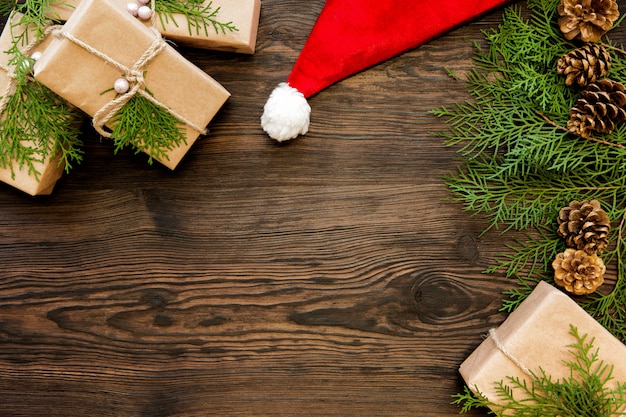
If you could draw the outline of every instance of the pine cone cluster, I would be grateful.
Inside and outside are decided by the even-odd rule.
[[[573,201],[560,210],[557,220],[558,225],[557,234],[565,239],[567,249],[563,252],[558,254],[552,264],[555,272],[555,283],[576,295],[591,294],[603,283],[603,278],[606,268],[602,260],[598,255],[608,246],[608,234],[610,230],[610,220],[598,201],[592,200],[590,201]]]
[[[587,44],[582,47],[574,50],[565,55],[558,60],[557,67],[557,73],[566,76],[565,84],[569,87],[577,86],[578,87],[584,87],[591,83],[593,83],[607,75],[611,65],[611,56],[603,46],[594,44]]]
[[[604,79],[591,84],[582,91],[580,97],[575,104],[570,110],[570,118],[567,124],[568,131],[584,138],[590,138],[593,132],[606,133],[611,133],[615,129],[616,125],[626,120],[626,88],[619,82],[607,79]]]
[[[605,33],[612,28],[620,15],[616,0],[561,0],[557,10],[559,17],[558,24],[566,39],[571,40],[576,39],[586,42],[583,46],[570,52],[559,59],[557,63],[557,73],[565,76],[565,86],[582,88],[581,96],[570,110],[567,131],[584,138],[591,138],[594,132],[607,134],[613,132],[617,124],[626,121],[626,90],[621,83],[603,78],[608,75],[611,65],[611,56],[605,47],[592,43],[598,42]]]
[[[598,42],[602,36],[611,29],[619,17],[618,5],[616,0],[561,0],[557,10],[560,17],[558,21],[559,26],[565,37],[568,40],[578,39],[584,42]]]
[[[584,295],[593,293],[604,282],[604,275],[606,268],[601,258],[594,254],[589,254],[583,250],[579,250],[568,248],[563,252],[558,254],[552,265],[555,271],[554,279],[556,284],[566,289],[567,291],[576,295]]]

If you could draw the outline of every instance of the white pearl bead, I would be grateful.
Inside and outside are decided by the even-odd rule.
[[[36,61],[40,59],[42,54],[40,51],[35,51],[37,52],[33,52],[30,57],[34,60]]]
[[[150,0],[137,0],[137,2],[141,5],[146,5],[151,2],[150,1]]]
[[[142,20],[150,20],[153,12],[151,8],[147,6],[140,6],[137,12],[137,16]]]
[[[114,90],[119,94],[124,94],[129,91],[130,86],[128,81],[124,78],[119,78],[115,81],[114,86]]]
[[[139,6],[138,4],[134,2],[131,2],[127,4],[127,11],[132,15],[135,17],[137,17]]]

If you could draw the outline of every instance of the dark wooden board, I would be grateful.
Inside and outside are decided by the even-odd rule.
[[[487,224],[452,201],[442,177],[456,168],[458,155],[434,134],[446,126],[428,111],[467,98],[463,84],[447,76],[446,67],[462,75],[471,68],[472,40],[482,40],[480,31],[500,22],[500,9],[435,40],[341,82],[311,98],[312,121],[309,135],[281,146],[272,141],[260,130],[259,119],[265,100],[275,85],[286,79],[324,1],[264,0],[256,54],[248,56],[181,48],[182,53],[226,87],[233,95],[211,124],[209,135],[196,143],[175,172],[147,162],[147,158],[127,150],[113,156],[112,144],[99,138],[87,122],[83,127],[85,162],[59,181],[52,196],[32,198],[0,183],[0,416],[455,416],[459,411],[450,398],[463,387],[457,367],[480,342],[483,333],[503,320],[500,292],[514,284],[501,276],[483,274],[494,255],[503,251],[504,238],[495,233],[480,234]]]

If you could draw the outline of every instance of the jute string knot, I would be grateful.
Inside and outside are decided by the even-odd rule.
[[[496,346],[503,354],[524,372],[524,373],[534,379],[533,373],[526,367],[522,364],[520,360],[513,355],[502,343],[500,340],[496,330],[497,329],[493,328],[489,330],[489,335]]]
[[[126,93],[120,94],[97,111],[92,118],[92,123],[96,131],[102,136],[108,138],[113,136],[103,128],[123,106],[138,94],[163,109],[180,121],[201,134],[206,134],[206,129],[197,125],[164,104],[146,91],[144,75],[146,66],[166,48],[167,44],[158,30],[153,27],[148,28],[154,35],[152,43],[148,48],[130,68],[120,63],[111,57],[79,39],[70,33],[64,31],[62,25],[52,29],[53,35],[58,38],[69,40],[91,54],[120,70],[124,77],[129,82],[130,88]]]

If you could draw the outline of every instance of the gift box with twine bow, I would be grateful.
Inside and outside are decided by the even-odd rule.
[[[539,375],[541,369],[555,381],[570,377],[571,370],[564,361],[570,360],[571,326],[575,326],[580,334],[585,335],[594,340],[593,347],[598,351],[598,361],[602,361],[605,365],[613,366],[612,379],[607,382],[607,388],[615,389],[618,383],[626,384],[626,347],[567,295],[543,281],[538,283],[534,290],[499,327],[491,330],[488,337],[482,342],[460,366],[460,373],[470,390],[483,395],[490,401],[496,404],[502,403],[498,393],[496,383],[501,382],[507,383],[511,378],[519,378],[530,385],[532,374]]]
[[[82,0],[63,26],[51,27],[49,31],[52,39],[34,66],[34,78],[93,118],[93,125],[102,136],[116,139],[109,131],[114,130],[118,112],[132,100],[139,97],[149,101],[179,122],[184,133],[184,140],[166,149],[162,155],[138,138],[137,143],[147,148],[145,152],[169,168],[175,168],[199,136],[206,133],[206,127],[229,97],[229,93],[214,79],[186,59],[170,46],[154,28],[146,26],[111,0]],[[127,91],[117,89],[121,81],[127,85]]]

